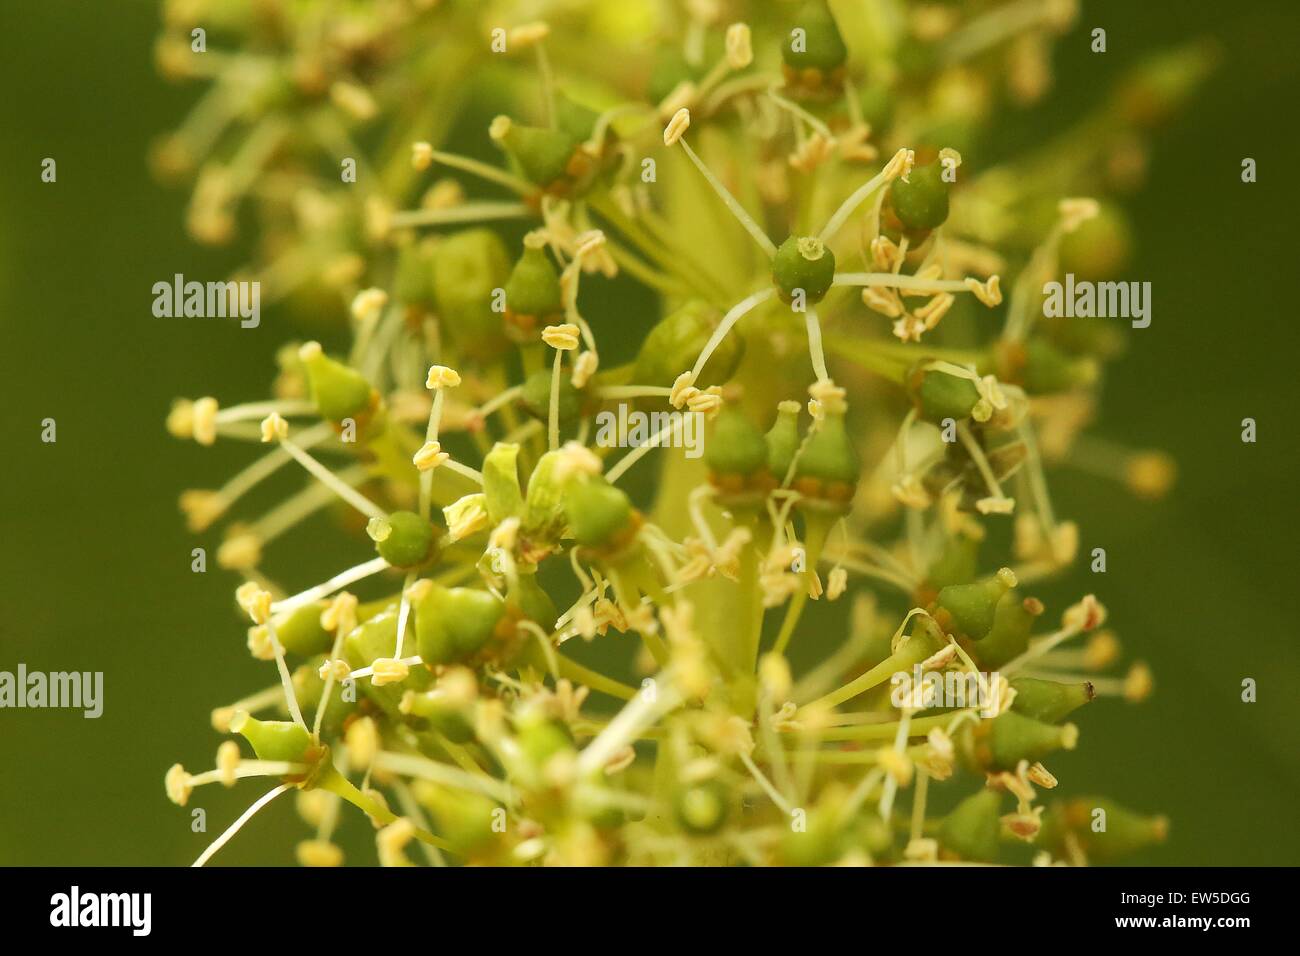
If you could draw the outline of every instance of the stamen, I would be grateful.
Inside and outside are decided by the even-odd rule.
[[[254,803],[195,860],[191,867],[201,867],[232,838],[241,829],[243,825],[264,807],[281,794],[290,788],[290,784],[281,784],[270,791]]]
[[[880,187],[899,177],[907,178],[915,159],[913,151],[902,147],[895,154],[879,173],[851,195],[834,214],[818,236],[824,243],[828,243],[834,238],[860,205]]]

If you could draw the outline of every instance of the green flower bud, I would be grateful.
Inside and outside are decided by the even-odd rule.
[[[450,234],[438,243],[433,252],[433,283],[441,327],[447,331],[463,353],[476,359],[490,359],[496,356],[505,344],[503,318],[491,308],[494,290],[503,287],[510,268],[508,256],[500,238],[489,229],[477,228]]]
[[[715,833],[723,827],[729,815],[731,796],[727,789],[720,781],[707,780],[681,788],[674,798],[674,813],[679,824],[690,833],[704,835]]]
[[[515,265],[504,287],[506,302],[506,319],[516,333],[530,341],[535,340],[537,332],[544,326],[557,324],[565,313],[559,274],[544,246],[530,245],[526,239],[524,251]]]
[[[555,98],[556,118],[556,125],[560,131],[566,134],[574,141],[580,143],[589,140],[595,131],[596,124],[599,119],[599,113],[575,101],[563,93],[558,93]]]
[[[948,418],[958,421],[968,418],[981,397],[974,381],[969,378],[951,374],[941,369],[927,368],[927,363],[920,363],[908,374],[907,387],[920,416],[923,420],[937,424]]]
[[[684,82],[695,82],[702,78],[700,70],[691,64],[677,46],[670,46],[659,53],[653,66],[647,83],[646,94],[647,100],[653,104],[660,104]]]
[[[489,849],[499,839],[499,833],[494,824],[503,810],[490,797],[470,791],[438,785],[426,780],[417,780],[412,786],[413,795],[429,812],[436,831],[459,856],[471,858]]]
[[[995,363],[999,381],[1021,385],[1030,395],[1051,394],[1093,384],[1098,376],[1097,362],[1089,357],[1076,358],[1068,355],[1044,337],[1036,336],[1023,343],[1002,343],[997,347]]]
[[[1024,598],[1016,590],[1010,590],[1000,599],[995,610],[993,626],[987,636],[970,649],[982,666],[989,668],[999,667],[1023,653],[1028,647],[1029,636],[1036,619],[1043,611],[1043,604],[1035,598]]]
[[[571,482],[565,492],[564,505],[569,526],[577,543],[585,547],[598,548],[617,547],[634,532],[638,523],[636,512],[626,494],[600,477],[594,477],[581,481]]]
[[[553,372],[549,369],[539,369],[525,379],[519,401],[520,407],[529,415],[543,422],[548,421]],[[562,427],[574,424],[583,414],[588,403],[587,391],[576,388],[568,375],[561,374],[558,392],[558,412],[559,422]]]
[[[535,572],[531,573],[521,569],[513,585],[507,594],[507,603],[510,608],[518,611],[526,619],[535,622],[545,630],[549,631],[554,628],[558,615],[558,611],[551,597],[537,582]]]
[[[334,636],[320,625],[320,616],[327,602],[318,601],[276,616],[271,622],[282,645],[289,652],[304,656],[309,656],[325,652],[331,647]]]
[[[783,41],[782,52],[787,78],[813,87],[830,85],[836,73],[842,70],[849,52],[826,0],[808,0],[800,8],[793,21],[792,30]],[[802,38],[793,34],[794,29],[803,31]]]
[[[304,715],[315,714],[324,691],[324,682],[319,675],[319,669],[326,659],[325,654],[319,654],[306,663],[295,669],[292,675],[292,682],[297,701]],[[346,721],[357,709],[357,703],[345,701],[336,682],[332,689],[321,727],[323,736],[332,736],[341,732]]]
[[[521,447],[516,444],[497,442],[485,458],[483,467],[484,491],[489,519],[494,526],[509,517],[521,515],[523,508],[523,499],[518,473],[518,455]]]
[[[454,743],[466,743],[474,738],[473,720],[475,702],[477,698],[477,680],[472,671],[461,667],[447,668],[434,687],[421,693],[409,691],[403,696],[400,707],[401,711],[409,716],[427,721],[432,728]]]
[[[540,458],[528,481],[521,530],[525,538],[534,543],[555,544],[565,527],[564,496],[564,483],[557,477],[556,470],[563,458],[563,453],[559,451],[547,452]]]
[[[971,535],[957,533],[948,538],[938,558],[933,562],[928,570],[926,585],[937,596],[937,592],[948,586],[970,583],[977,575],[980,540]],[[995,626],[997,620],[995,613]]]
[[[433,258],[436,242],[425,240],[407,243],[399,252],[395,277],[394,290],[397,301],[426,310],[434,308],[436,301],[433,280]]]
[[[817,238],[791,236],[781,245],[772,261],[772,276],[780,297],[787,304],[793,303],[797,290],[802,290],[806,305],[811,306],[821,302],[831,287],[835,275],[836,261],[833,253]]]
[[[558,722],[544,717],[539,714],[526,712],[516,719],[516,734],[521,753],[539,778],[544,780],[546,767],[557,755],[574,753],[574,741],[565,727]]]
[[[934,617],[947,632],[970,640],[979,641],[988,636],[994,624],[996,608],[1000,600],[1016,583],[1015,574],[1004,567],[994,576],[971,584],[951,585],[944,588],[939,592]]]
[[[1043,828],[1040,840],[1044,845],[1052,847],[1063,856],[1067,854],[1065,836],[1072,833],[1077,845],[1091,861],[1109,863],[1135,852],[1164,842],[1168,834],[1169,823],[1167,817],[1141,815],[1107,798],[1083,796],[1054,804],[1044,816]],[[1104,830],[1097,829],[1103,818],[1097,811],[1104,811]]]
[[[1066,683],[1022,677],[1011,681],[1010,686],[1017,692],[1011,708],[1018,713],[1048,723],[1057,723],[1073,711],[1094,699],[1095,691],[1091,682],[1087,681]]]
[[[961,801],[947,816],[940,827],[938,838],[943,849],[956,858],[967,861],[989,863],[997,858],[1000,830],[1000,815],[1001,793],[985,788]]]
[[[788,866],[805,867],[818,867],[832,864],[842,857],[846,849],[846,840],[849,836],[842,824],[844,803],[847,795],[840,786],[833,784],[828,786],[816,805],[808,810],[803,828],[797,829],[787,823],[787,832],[781,840],[779,852],[781,863]],[[892,840],[887,840],[886,846],[878,852],[885,852]]]
[[[493,138],[514,160],[525,178],[537,186],[549,192],[561,193],[569,191],[575,181],[587,173],[590,166],[590,159],[577,149],[581,139],[561,130],[523,125],[499,118],[493,125]]]
[[[230,721],[230,730],[244,737],[251,745],[260,760],[313,764],[319,757],[319,746],[314,743],[309,732],[298,723],[291,721],[265,721],[255,718],[243,711],[238,711]]]
[[[422,659],[429,664],[445,664],[468,659],[487,646],[490,641],[499,636],[498,629],[505,615],[506,604],[488,591],[469,588],[445,588],[434,585],[414,605],[417,646]]]
[[[778,483],[784,482],[801,442],[798,426],[801,406],[795,401],[784,401],[778,407],[778,414],[775,422],[765,437],[768,453],[767,462],[769,471]]]
[[[705,457],[714,484],[739,491],[747,479],[766,471],[768,448],[763,435],[743,411],[727,404],[715,420]]]
[[[369,666],[377,659],[392,657],[395,650],[399,609],[395,603],[390,608],[360,625],[347,635],[344,641],[344,656],[348,665],[354,670]],[[390,713],[396,711],[403,694],[408,690],[420,691],[428,688],[433,682],[433,675],[427,667],[412,667],[405,681],[400,684],[375,686],[371,680],[357,680],[356,687]],[[408,622],[406,641],[407,654],[411,645],[410,626]]]
[[[944,180],[942,163],[938,161],[926,165],[914,167],[906,179],[896,179],[890,186],[882,214],[887,230],[904,233],[914,239],[921,238],[931,230],[944,223],[949,215],[949,183]]]
[[[362,375],[345,364],[326,355],[317,343],[308,343],[299,350],[299,357],[306,372],[313,400],[321,416],[337,424],[346,418],[363,418],[375,410],[379,403],[378,395]]]
[[[1056,725],[1042,722],[1010,710],[993,719],[981,721],[969,729],[964,737],[963,754],[968,765],[979,771],[1013,770],[1022,759],[1035,763],[1058,749],[1073,750],[1077,742],[1078,730],[1074,724]]]
[[[419,567],[435,559],[438,551],[434,537],[434,527],[430,521],[413,512],[407,511],[394,511],[385,518],[372,519],[366,530],[374,540],[377,553],[393,566],[406,569]]]
[[[720,315],[716,309],[702,302],[692,300],[657,323],[648,333],[637,356],[633,378],[637,383],[669,388],[683,371],[691,368],[719,323]],[[730,380],[740,362],[744,348],[741,337],[729,334],[716,348],[695,384],[701,389]]]
[[[847,432],[843,413],[829,411],[818,427],[813,431],[797,461],[795,488],[807,497],[847,510],[860,478],[860,461]]]
[[[1079,281],[1102,281],[1116,278],[1128,262],[1133,248],[1132,231],[1124,211],[1113,203],[1102,203],[1099,208],[1098,214],[1082,222],[1074,231],[1063,236],[1059,248],[1059,272],[1073,273]]]

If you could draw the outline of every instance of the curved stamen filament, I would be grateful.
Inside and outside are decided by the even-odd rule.
[[[232,838],[236,835],[245,823],[270,802],[290,788],[290,784],[281,784],[270,791],[256,801],[225,831],[205,849],[192,865],[192,867],[201,867]]]
[[[776,295],[776,288],[765,288],[741,301],[726,314],[715,330],[699,356],[692,370],[692,381],[697,380],[712,354],[735,325],[747,314]]]

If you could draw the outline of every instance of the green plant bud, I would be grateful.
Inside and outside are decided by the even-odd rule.
[[[544,422],[549,421],[549,408],[553,374],[550,369],[539,369],[525,380],[519,402],[524,411],[534,418]],[[559,381],[558,400],[558,415],[561,426],[572,425],[581,417],[587,404],[587,392],[575,387],[568,375],[562,374]]]
[[[529,126],[511,122],[505,125],[504,133],[494,137],[502,148],[514,159],[523,175],[532,183],[545,190],[558,190],[580,170],[574,168],[575,151],[581,139],[561,130]]]
[[[723,827],[729,815],[731,798],[727,788],[720,782],[713,779],[680,788],[674,799],[674,813],[679,824],[688,832],[699,835],[707,835],[715,833]]]
[[[780,858],[783,865],[797,867],[820,867],[832,864],[844,854],[846,834],[840,823],[840,800],[836,799],[808,810],[805,826],[802,830],[794,829],[786,824],[787,833],[783,836],[780,846]]]
[[[1098,365],[1091,357],[1071,357],[1042,336],[1035,336],[1022,344],[1005,343],[997,347],[996,370],[1000,381],[1021,385],[1030,395],[1051,394],[1093,384],[1098,376]]]
[[[767,468],[768,448],[763,435],[748,417],[738,408],[728,405],[721,412],[716,419],[705,457],[706,463],[715,477],[730,476],[746,479]]]
[[[577,142],[584,142],[590,139],[595,131],[595,126],[600,117],[597,112],[575,101],[563,93],[558,93],[555,98],[556,127]]]
[[[980,540],[970,535],[958,533],[949,537],[938,557],[930,566],[927,577],[927,587],[935,592],[952,585],[969,584],[977,574]],[[995,613],[995,627],[997,618]]]
[[[945,818],[939,830],[938,839],[944,850],[960,860],[986,863],[993,862],[997,857],[1000,832],[1000,815],[1001,793],[986,788],[962,800]]]
[[[777,417],[772,427],[765,436],[768,453],[767,462],[769,471],[777,482],[784,482],[801,442],[799,427],[800,405],[792,400],[779,404]]]
[[[877,83],[867,85],[862,88],[859,95],[860,112],[863,120],[874,131],[886,130],[892,124],[896,100],[895,96],[886,85]]]
[[[970,649],[983,667],[996,668],[1022,654],[1028,647],[1029,636],[1036,619],[1043,611],[1043,605],[1036,598],[1026,598],[1016,591],[1011,589],[1000,599],[995,610],[993,627],[985,638]]]
[[[343,647],[346,663],[354,670],[369,666],[377,659],[392,657],[395,649],[399,606],[394,602],[389,608],[357,627],[346,636]],[[408,690],[423,691],[433,683],[433,673],[426,667],[412,667],[405,681],[400,684],[376,686],[369,680],[357,680],[356,685],[361,692],[391,713],[396,711],[403,694]],[[404,653],[410,653],[411,639],[409,623]]]
[[[484,492],[489,519],[494,526],[509,517],[522,515],[523,499],[518,473],[518,455],[521,447],[516,444],[497,442],[485,458],[483,466]]]
[[[535,713],[526,713],[516,719],[516,736],[522,754],[537,772],[542,773],[550,762],[558,755],[571,753],[575,750],[573,739],[562,724]]]
[[[328,356],[314,343],[309,343],[300,350],[299,356],[308,379],[312,397],[321,416],[337,424],[346,418],[361,418],[373,411],[378,405],[378,395],[362,375],[345,364]]]
[[[1011,680],[1010,685],[1017,692],[1011,708],[1018,713],[1048,723],[1057,723],[1073,711],[1094,699],[1095,691],[1091,682],[1087,681],[1066,683],[1022,677]]]
[[[979,390],[971,379],[951,374],[940,369],[926,368],[926,363],[919,363],[909,374],[907,381],[908,391],[922,419],[939,425],[947,417],[959,422],[970,417],[972,411],[980,399]]]
[[[670,46],[659,53],[650,74],[646,89],[647,100],[653,104],[660,104],[684,82],[695,82],[702,78],[700,70],[688,61],[678,47]]]
[[[440,677],[436,685],[425,692],[409,691],[403,695],[400,710],[410,716],[428,721],[429,725],[453,743],[466,743],[474,738],[473,720],[475,702],[477,698],[477,682],[473,672],[465,668],[451,668]]]
[[[514,266],[504,287],[506,300],[506,317],[515,331],[535,338],[535,333],[543,327],[558,323],[564,312],[563,298],[558,271],[545,248],[526,245],[522,254]]]
[[[641,347],[635,363],[634,380],[639,383],[668,388],[683,371],[691,368],[720,321],[720,313],[704,302],[691,301],[664,318],[651,329]],[[724,383],[731,378],[740,362],[744,349],[740,336],[730,334],[716,348],[695,384],[701,388]]]
[[[432,523],[414,512],[406,511],[395,511],[382,519],[373,519],[367,529],[374,540],[377,553],[392,565],[399,568],[417,568],[436,558],[437,550]]]
[[[791,236],[781,245],[772,261],[772,276],[780,297],[786,304],[793,304],[797,290],[802,290],[806,305],[811,306],[821,302],[831,287],[835,275],[836,261],[833,253],[817,238]]]
[[[528,481],[521,527],[524,536],[531,541],[553,544],[557,541],[565,526],[564,498],[565,484],[557,477],[556,470],[563,457],[563,452],[553,451],[545,454],[540,458]]]
[[[494,358],[505,344],[503,316],[492,310],[493,291],[503,286],[510,269],[509,259],[501,239],[491,229],[475,228],[448,235],[439,242],[433,252],[433,281],[438,312],[442,328],[446,329],[462,352],[476,359]]]
[[[551,597],[537,582],[536,574],[521,570],[507,596],[507,603],[510,608],[516,609],[527,619],[533,621],[548,631],[554,628],[558,615],[558,611]]]
[[[293,671],[292,680],[296,699],[304,715],[315,714],[324,690],[324,682],[319,675],[319,669],[326,659],[325,654],[319,654]],[[336,682],[331,692],[321,727],[323,736],[333,736],[342,731],[345,722],[357,709],[357,703],[345,701]]]
[[[412,786],[412,791],[418,801],[428,810],[437,833],[444,838],[455,853],[463,857],[473,857],[484,852],[497,842],[499,835],[494,825],[502,810],[492,799],[484,795],[462,789],[442,786],[423,780],[417,780]]]
[[[408,306],[417,306],[423,309],[433,309],[436,301],[433,279],[433,253],[436,243],[428,241],[409,242],[402,247],[398,256],[394,287],[395,295],[398,301]]]
[[[294,721],[265,721],[255,718],[243,711],[238,711],[230,721],[230,730],[244,737],[252,746],[257,757],[262,760],[312,764],[318,757],[318,746],[313,742],[310,733],[303,727]]]
[[[949,213],[949,183],[943,179],[943,164],[936,161],[927,165],[914,167],[907,179],[897,179],[890,185],[884,212],[885,224],[899,226],[901,231],[915,238],[922,236],[946,221]]]
[[[1056,725],[1042,722],[1010,710],[993,719],[981,721],[969,729],[963,749],[968,764],[981,771],[1014,769],[1021,760],[1037,762],[1058,749],[1073,750],[1077,742],[1078,730],[1073,724]]]
[[[1065,834],[1070,833],[1091,862],[1108,863],[1138,851],[1164,842],[1168,834],[1169,825],[1167,817],[1141,815],[1107,798],[1102,797],[1083,796],[1053,804],[1044,816],[1041,842],[1065,855]],[[1104,811],[1105,830],[1098,830],[1102,819],[1097,810]]]
[[[987,636],[993,627],[997,605],[1001,599],[1016,583],[1014,574],[1008,569],[1004,568],[991,577],[969,584],[950,585],[940,590],[934,615],[941,626],[949,633],[975,641],[981,640]]]
[[[809,0],[801,6],[792,23],[792,30],[797,29],[804,31],[804,43],[796,44],[793,37],[787,32],[782,45],[782,57],[787,68],[802,75],[807,71],[813,71],[826,77],[843,67],[847,59],[848,51],[832,12],[825,0]]]
[[[843,508],[847,508],[857,487],[860,476],[860,461],[848,434],[842,413],[828,412],[820,425],[810,435],[796,464],[795,488],[808,497]]]
[[[317,601],[277,616],[271,622],[282,645],[289,652],[304,656],[309,656],[327,651],[332,645],[333,635],[320,626],[320,616],[327,603],[323,601]]]
[[[564,505],[569,526],[577,543],[586,547],[602,547],[615,546],[635,528],[635,512],[626,494],[600,477],[593,477],[586,480],[571,482],[565,492]]]
[[[434,585],[415,604],[415,626],[418,650],[422,659],[429,664],[444,664],[465,660],[483,649],[496,634],[505,614],[505,603],[488,591],[469,588],[445,588]]]
[[[1082,222],[1074,231],[1063,236],[1059,248],[1060,273],[1074,273],[1076,279],[1088,281],[1102,281],[1116,278],[1124,268],[1131,255],[1133,244],[1131,227],[1122,209],[1112,203],[1102,203],[1097,215]]]

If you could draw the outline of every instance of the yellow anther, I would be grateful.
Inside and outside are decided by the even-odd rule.
[[[664,144],[671,147],[678,142],[690,126],[691,119],[690,110],[684,107],[677,110],[665,128],[664,133]]]
[[[432,365],[429,370],[426,380],[426,388],[437,390],[458,387],[461,383],[461,377],[457,371],[449,367],[438,365]]]
[[[260,426],[261,442],[266,443],[287,439],[289,433],[288,422],[278,413],[272,413],[262,420]]]
[[[450,459],[450,455],[442,451],[439,441],[428,441],[415,453],[412,460],[418,470],[422,472],[434,470]]]
[[[565,323],[560,325],[548,326],[542,330],[541,336],[544,343],[552,348],[562,351],[568,351],[576,349],[579,344],[579,327],[571,323]]]
[[[216,757],[216,765],[221,774],[221,783],[227,787],[233,787],[238,779],[236,774],[241,758],[238,745],[232,740],[226,740],[219,746]]]

